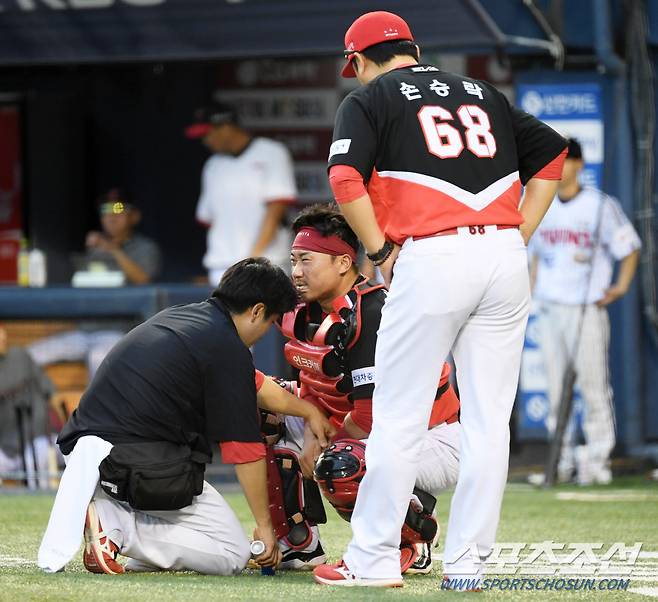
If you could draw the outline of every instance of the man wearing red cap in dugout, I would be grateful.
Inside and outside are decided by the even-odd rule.
[[[373,398],[373,425],[366,452],[367,472],[361,484],[352,518],[353,538],[340,564],[315,568],[318,583],[348,586],[400,586],[400,531],[421,456],[422,432],[426,429],[441,365],[451,349],[456,363],[461,402],[460,474],[451,507],[444,558],[444,575],[449,589],[456,579],[482,577],[483,561],[492,551],[506,479],[509,449],[509,419],[514,400],[529,302],[526,244],[552,201],[561,172],[567,142],[544,123],[510,105],[503,95],[490,84],[419,63],[419,52],[407,23],[394,13],[374,12],[360,16],[345,33],[346,77],[356,76],[362,86],[346,96],[338,110],[329,157],[329,179],[341,210],[363,243],[370,259],[379,266],[390,289],[382,313],[375,358],[377,381]],[[526,194],[520,207],[522,185]]]
[[[358,239],[339,212],[327,205],[315,205],[304,210],[293,222],[295,237],[291,252],[293,282],[303,302],[282,317],[282,332],[289,340],[285,347],[286,359],[298,370],[300,383],[280,383],[320,408],[337,430],[331,446],[323,452],[319,442],[300,417],[285,417],[285,427],[271,454],[268,482],[273,520],[283,554],[281,568],[305,570],[326,562],[317,524],[326,520],[313,475],[328,500],[345,520],[349,520],[359,485],[365,470],[363,450],[372,425],[371,400],[377,377],[373,366],[378,327],[386,293],[383,285],[370,282],[357,271]],[[438,526],[432,515],[436,500],[433,496],[456,483],[459,463],[459,401],[448,380],[449,366],[445,363],[432,393],[433,409],[422,438],[422,458],[402,532],[400,567],[404,573],[426,574],[432,570],[431,548]]]

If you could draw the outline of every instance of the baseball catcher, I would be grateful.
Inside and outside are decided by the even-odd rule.
[[[281,329],[286,338],[285,357],[298,374],[297,381],[280,381],[281,385],[322,410],[337,431],[332,443],[324,452],[308,426],[298,417],[265,416],[263,423],[269,443],[270,508],[283,556],[282,568],[304,570],[326,562],[317,527],[326,520],[318,487],[343,518],[350,520],[360,482],[366,469],[365,458],[366,443],[372,424],[372,396],[377,381],[374,360],[378,328],[386,294],[385,287],[360,274],[356,264],[358,240],[342,216],[330,206],[317,205],[304,210],[293,223],[296,236],[291,252],[293,282],[303,302],[283,316]],[[450,366],[444,364],[417,467],[416,485],[402,529],[400,560],[402,571],[409,573],[429,573],[432,565],[430,547],[439,529],[434,515],[435,495],[457,481],[459,449],[459,401],[448,379]]]

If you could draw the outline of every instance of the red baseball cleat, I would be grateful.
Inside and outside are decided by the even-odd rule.
[[[354,587],[402,587],[403,583],[402,578],[380,579],[360,578],[353,574],[349,569],[342,559],[338,564],[332,565],[325,564],[315,568],[313,572],[315,581],[320,584],[327,585]]]
[[[83,554],[83,563],[86,569],[92,573],[117,574],[121,574],[125,572],[124,567],[116,561],[119,549],[117,545],[104,533],[95,504],[92,500],[89,505],[87,511],[84,530],[85,546]]]

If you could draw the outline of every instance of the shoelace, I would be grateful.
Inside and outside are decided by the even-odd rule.
[[[349,569],[342,558],[339,564],[337,565],[335,570],[342,575],[347,579],[353,580],[357,578]]]
[[[107,553],[112,559],[116,560],[118,554],[118,547],[112,542],[107,534],[103,531],[99,531],[98,537],[100,548],[103,553]],[[117,549],[115,550],[112,549],[112,544]],[[103,543],[103,539],[105,540]]]

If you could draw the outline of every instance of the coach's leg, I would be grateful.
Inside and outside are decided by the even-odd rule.
[[[498,233],[496,240],[487,251],[490,260],[498,253],[497,262],[491,262],[491,283],[477,308],[461,331],[453,349],[461,402],[461,426],[460,469],[458,482],[451,506],[444,557],[444,573],[451,578],[470,578],[482,576],[482,560],[489,555],[494,544],[508,468],[509,446],[509,422],[517,388],[523,342],[529,307],[529,288],[525,250],[517,231],[506,230]]]
[[[592,481],[607,483],[610,479],[609,458],[615,443],[615,421],[608,367],[608,351],[610,331],[607,309],[592,305],[587,307],[582,328],[582,337],[577,358],[578,381],[585,404],[584,421],[583,425],[586,439],[585,466],[582,467],[584,474],[579,474],[579,481],[585,484]]]
[[[104,530],[119,547],[120,554],[164,570],[190,570],[205,574],[224,575],[238,574],[245,566],[250,556],[249,541],[235,514],[220,494],[206,482],[202,493],[194,499],[192,504],[179,510],[144,512],[132,510],[128,505],[112,500],[99,490],[95,496],[96,507]]]
[[[466,285],[452,286],[448,284],[468,277],[468,273],[456,259],[457,236],[428,239],[417,242],[407,240],[396,262],[394,279],[382,313],[375,356],[376,382],[373,400],[373,425],[366,450],[367,472],[361,484],[351,522],[353,537],[344,558],[346,565],[359,577],[377,579],[396,579],[400,577],[399,543],[401,529],[415,481],[422,445],[440,376],[442,366],[460,326],[475,304],[471,288]]]

